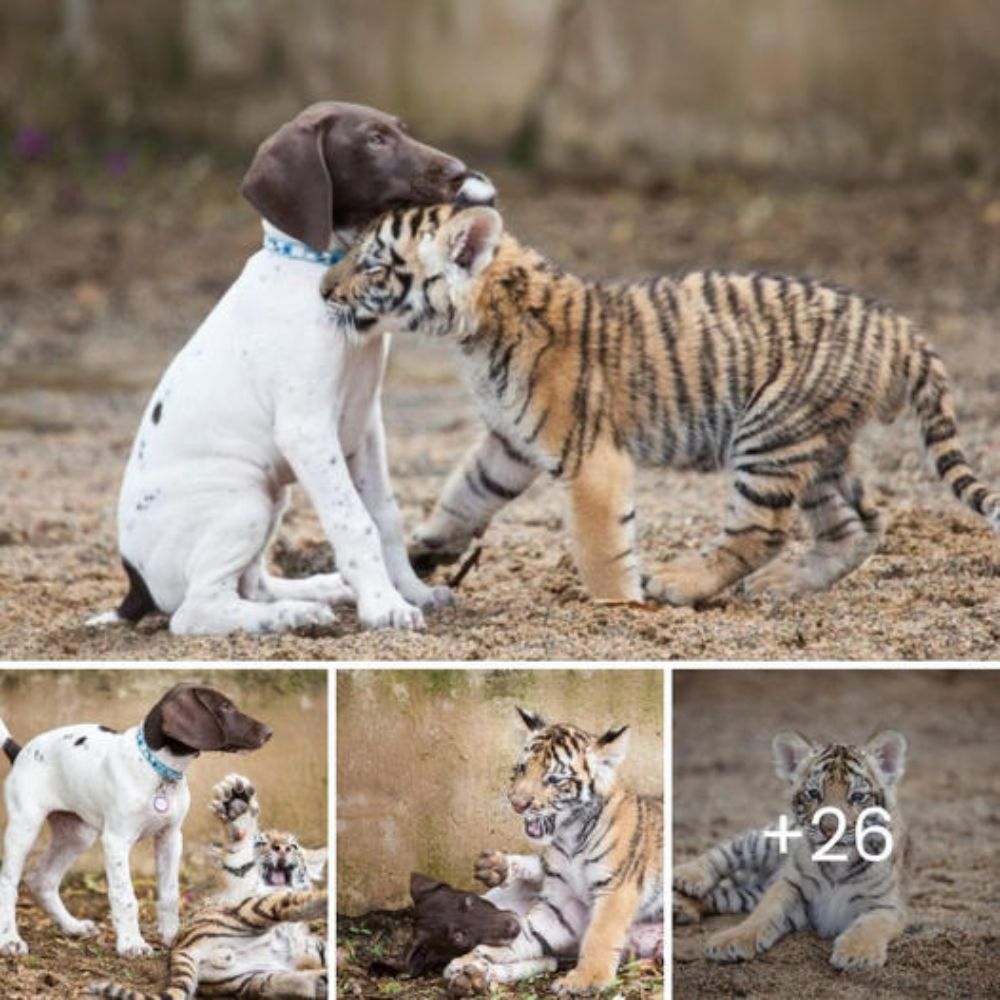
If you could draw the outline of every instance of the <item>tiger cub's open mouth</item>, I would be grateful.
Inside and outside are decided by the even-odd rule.
[[[544,814],[540,815],[528,815],[524,817],[524,829],[527,836],[532,839],[540,839],[554,834],[555,818],[554,814]]]
[[[270,886],[291,886],[293,867],[279,862],[276,866],[265,868],[264,879],[265,883]]]

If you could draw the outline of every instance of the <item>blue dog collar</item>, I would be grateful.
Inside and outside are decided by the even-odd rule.
[[[287,237],[279,236],[265,231],[263,242],[263,247],[268,250],[290,259],[329,266],[344,258],[344,251],[340,249],[335,249],[324,251],[318,251],[299,241]]]
[[[143,726],[141,723],[137,729],[136,742],[139,749],[143,756],[158,775],[166,781],[177,782],[184,778],[183,772],[173,769],[161,761],[147,745],[143,731]]]

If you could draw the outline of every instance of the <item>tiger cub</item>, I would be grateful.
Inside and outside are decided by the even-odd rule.
[[[481,946],[451,962],[444,972],[452,995],[462,996],[488,990],[491,983],[511,982],[556,969],[558,957],[578,958],[576,966],[552,987],[574,993],[605,986],[613,982],[622,952],[628,941],[642,937],[640,930],[653,923],[662,929],[663,899],[662,867],[663,805],[659,798],[639,796],[626,787],[616,773],[628,746],[627,727],[616,727],[597,737],[567,723],[548,725],[535,713],[517,708],[529,734],[513,771],[507,795],[514,812],[522,816],[525,835],[542,848],[540,856],[527,856],[488,852],[477,863],[476,876],[488,885],[521,892],[529,886],[535,897],[522,917],[520,934],[506,946]],[[499,906],[507,903],[493,889],[487,896]]]
[[[258,830],[259,804],[249,779],[232,773],[215,787],[211,807],[223,823],[226,837],[222,867],[222,891],[186,920],[170,951],[168,988],[152,995],[113,983],[93,984],[88,993],[118,1000],[188,1000],[196,995],[208,997],[321,998],[328,994],[324,939],[310,934],[305,922],[327,917],[327,892],[311,890],[312,880],[320,877],[327,852],[302,850],[293,834]]]
[[[576,563],[590,596],[613,602],[644,600],[690,606],[745,578],[747,594],[791,597],[826,587],[863,563],[880,545],[880,520],[851,464],[855,433],[873,416],[890,422],[906,404],[915,411],[937,472],[957,498],[1000,530],[1000,496],[977,480],[958,441],[953,396],[945,366],[909,320],[880,304],[832,285],[780,276],[701,271],[629,284],[591,283],[562,271],[503,231],[501,216],[491,208],[442,206],[393,211],[376,222],[324,277],[321,289],[337,327],[355,340],[384,330],[409,329],[456,343],[489,431],[452,474],[428,522],[417,530],[410,554],[422,570],[456,559],[505,504],[522,493],[542,470],[568,481]],[[734,474],[721,536],[704,551],[675,559],[657,576],[644,577],[635,548],[634,466],[636,462],[658,466],[728,467]],[[774,560],[787,541],[796,507],[806,516],[814,540],[803,557]]]
[[[710,914],[752,911],[744,921],[711,937],[707,945],[707,957],[719,961],[749,959],[769,949],[785,934],[812,926],[823,937],[835,937],[831,962],[837,969],[868,968],[884,965],[889,943],[901,933],[906,915],[900,889],[907,843],[905,828],[896,808],[895,788],[905,768],[906,741],[899,732],[888,730],[877,733],[865,745],[817,745],[795,731],[778,732],[773,742],[777,774],[792,785],[792,829],[803,834],[790,839],[788,853],[779,853],[778,840],[765,834],[779,829],[777,825],[744,833],[673,869],[675,922],[690,923]],[[891,852],[882,860],[867,860],[859,851],[858,818],[865,809],[878,806],[892,818],[870,813],[863,821],[864,829],[883,827],[892,839]],[[815,826],[812,821],[817,811],[831,805],[843,813],[847,824],[830,851],[847,856],[842,860],[815,857],[840,829],[836,816],[827,813]],[[882,833],[873,829],[861,841],[867,854],[877,858],[888,846]]]

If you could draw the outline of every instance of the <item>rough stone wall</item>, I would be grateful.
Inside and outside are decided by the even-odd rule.
[[[375,908],[407,906],[409,872],[417,870],[461,886],[471,886],[472,862],[479,852],[489,848],[534,853],[504,795],[510,770],[526,731],[513,709],[516,704],[538,712],[548,721],[566,721],[599,733],[616,724],[630,724],[631,742],[622,774],[639,792],[663,793],[663,692],[661,671],[358,670],[337,674],[337,912],[356,914]]]

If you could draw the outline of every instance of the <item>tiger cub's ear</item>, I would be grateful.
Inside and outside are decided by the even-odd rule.
[[[305,864],[308,877],[312,882],[320,882],[323,878],[324,871],[328,860],[328,852],[327,848],[312,849],[303,848],[302,853]]]
[[[503,231],[503,220],[497,211],[487,207],[473,207],[457,212],[442,225],[437,238],[439,246],[449,262],[472,277],[477,276],[492,260],[498,243]]]
[[[532,732],[540,731],[546,727],[545,721],[537,714],[516,705],[516,710],[527,728]]]
[[[609,729],[595,741],[601,760],[612,768],[616,768],[624,760],[627,753],[630,737],[629,726],[620,726]]]
[[[881,730],[870,737],[863,748],[866,754],[873,760],[886,783],[891,786],[904,774],[907,745],[905,737],[897,730]]]
[[[790,782],[794,780],[796,773],[803,760],[815,749],[814,744],[800,732],[793,730],[782,730],[776,734],[772,742],[772,746],[776,772],[780,778]]]

